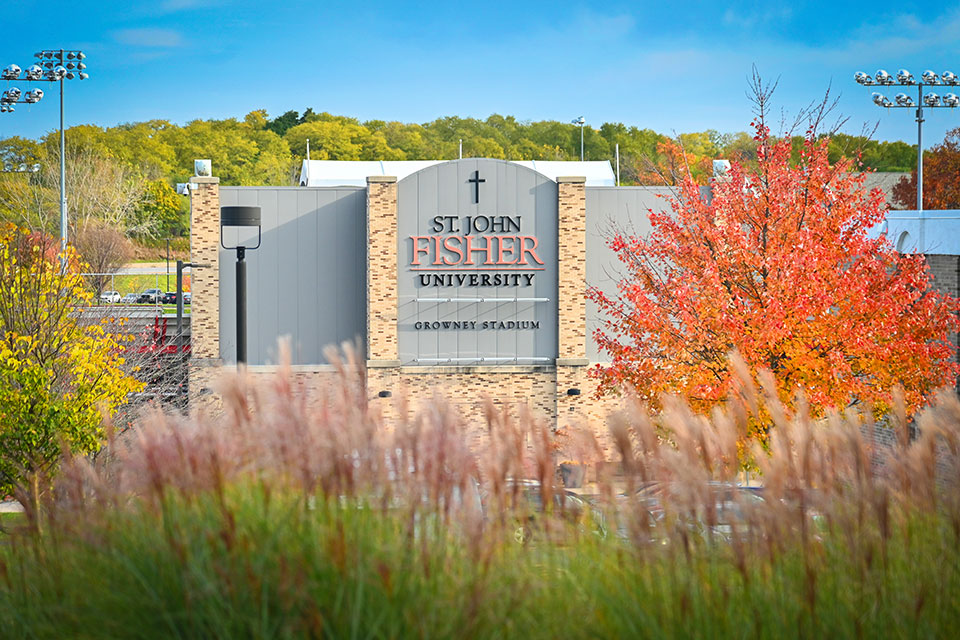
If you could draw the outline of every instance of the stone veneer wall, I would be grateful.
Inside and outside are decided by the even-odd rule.
[[[190,236],[191,258],[191,290],[193,298],[200,304],[193,304],[191,310],[191,354],[188,379],[191,408],[196,408],[216,398],[209,392],[221,366],[219,338],[219,266],[220,218],[219,178],[194,176],[189,181],[196,186],[191,193],[191,219]]]
[[[396,389],[396,371],[400,364],[398,346],[397,324],[398,314],[397,275],[397,179],[393,176],[372,176],[367,178],[367,336],[366,347],[367,369],[367,393],[369,401],[386,400],[378,395],[382,392],[394,393]],[[395,418],[393,402],[384,402],[383,406],[384,416],[388,419]]]
[[[619,406],[615,399],[595,397],[596,383],[588,376],[589,362],[586,353],[586,215],[585,178],[578,176],[558,177],[558,249],[559,267],[558,290],[559,346],[555,378],[555,396],[552,420],[558,429],[569,429],[585,428],[594,434],[606,458],[611,459],[611,443],[606,427],[606,416]],[[569,456],[572,452],[560,451],[560,457]]]

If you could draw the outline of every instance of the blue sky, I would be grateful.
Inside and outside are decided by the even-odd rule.
[[[853,83],[853,72],[906,67],[918,75],[925,69],[960,71],[960,5],[928,2],[609,2],[502,2],[417,4],[402,2],[267,2],[212,0],[156,0],[152,2],[76,2],[5,0],[0,65],[29,64],[35,50],[58,47],[81,48],[88,54],[90,80],[67,82],[67,125],[89,122],[104,125],[159,118],[182,123],[197,118],[239,117],[260,107],[273,115],[305,107],[358,117],[423,122],[445,115],[485,117],[492,113],[511,114],[523,120],[558,119],[566,122],[582,114],[593,127],[614,120],[667,133],[714,129],[725,132],[747,129],[752,114],[745,93],[752,64],[768,79],[780,78],[774,104],[788,114],[821,97],[829,85],[840,98],[838,111],[851,119],[844,130],[858,134],[863,125],[879,123],[875,138],[916,141],[916,125],[909,110],[884,111],[870,102],[870,90]],[[0,116],[0,135],[38,136],[57,126],[57,92],[45,84],[45,101]],[[944,131],[960,125],[960,110],[939,109],[929,113],[924,129],[925,146],[943,139]]]

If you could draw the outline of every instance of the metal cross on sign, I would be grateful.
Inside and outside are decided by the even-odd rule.
[[[467,181],[473,183],[475,187],[475,204],[479,204],[479,187],[481,182],[485,182],[485,179],[479,179],[479,170],[474,170],[472,178]]]

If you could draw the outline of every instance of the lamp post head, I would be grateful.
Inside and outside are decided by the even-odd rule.
[[[220,211],[221,241],[221,246],[225,249],[232,249],[243,250],[247,249],[254,250],[259,248],[261,240],[261,208],[257,206],[223,206]],[[257,244],[251,247],[241,246],[228,247],[224,244],[223,237],[223,229],[226,227],[244,227],[251,228],[256,227],[258,236]]]
[[[261,208],[256,206],[223,206],[221,209],[221,227],[261,227]]]

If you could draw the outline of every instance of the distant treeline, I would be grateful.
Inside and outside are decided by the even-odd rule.
[[[146,180],[164,180],[169,184],[186,181],[191,174],[195,157],[212,159],[215,174],[227,185],[278,185],[295,184],[309,138],[312,159],[353,160],[456,159],[461,139],[464,156],[531,160],[577,160],[580,155],[580,129],[574,124],[555,121],[519,121],[511,116],[492,115],[485,119],[446,117],[422,124],[379,120],[366,121],[307,110],[302,113],[292,110],[271,119],[265,110],[252,111],[242,119],[196,120],[182,126],[160,119],[105,128],[85,124],[67,130],[68,147],[121,162]],[[597,128],[587,125],[583,131],[585,160],[613,160],[617,143],[620,147],[621,180],[625,184],[657,184],[665,169],[676,163],[678,147],[699,180],[708,177],[710,159],[723,158],[749,163],[756,162],[755,141],[746,132],[722,133],[712,130],[671,136],[619,123],[605,123]],[[915,147],[903,142],[881,142],[838,133],[830,142],[831,160],[860,153],[864,167],[880,171],[909,171],[915,163]],[[55,155],[58,136],[54,132],[37,141],[16,137],[0,140],[0,157],[4,165],[43,163]]]

